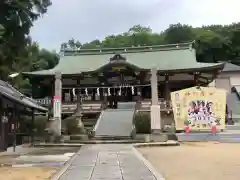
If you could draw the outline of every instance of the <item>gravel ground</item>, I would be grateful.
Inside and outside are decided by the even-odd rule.
[[[54,147],[50,148],[26,148],[26,151],[22,150],[21,153],[16,152],[15,154],[11,153],[5,153],[7,152],[0,153],[0,165],[4,165],[19,164],[31,163],[31,156],[36,156],[43,157],[46,155],[58,155],[60,156],[66,153],[74,153],[78,151],[79,150],[79,146],[78,148],[66,147]],[[27,161],[22,160],[18,160],[18,158],[21,156],[29,156],[29,158],[27,158]],[[52,161],[51,159],[49,161],[45,161],[47,162]],[[55,161],[59,163],[59,159],[58,161]],[[43,159],[44,161],[44,158]]]
[[[47,163],[41,162],[41,166],[35,167],[17,167],[19,168],[13,167],[3,167],[7,165],[18,164],[22,165],[27,164],[39,164],[32,160],[31,161],[31,156],[44,157],[44,155],[62,155],[65,153],[73,153],[79,150],[79,148],[70,148],[66,147],[62,148],[58,147],[57,148],[53,147],[54,148],[28,148],[24,149],[22,148],[20,152],[16,152],[15,154],[6,152],[0,153],[0,180],[43,180],[47,179],[60,168],[61,164],[60,164],[56,166],[49,165],[49,161],[47,166],[44,165]],[[16,159],[23,155],[29,157],[27,160],[18,160]],[[52,160],[53,165],[55,162],[55,160]]]
[[[3,180],[46,180],[50,178],[52,174],[56,172],[58,170],[55,168],[13,168],[7,167],[9,168],[0,168],[0,179]]]
[[[161,147],[139,148],[139,150],[153,165],[167,180],[201,180],[205,179],[210,180],[238,180],[240,176],[240,144],[210,143],[185,143],[175,147]]]

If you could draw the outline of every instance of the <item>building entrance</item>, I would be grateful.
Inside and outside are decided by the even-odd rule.
[[[112,88],[110,93],[112,94],[109,97],[108,95],[108,100],[109,108],[117,108],[118,104],[118,102],[129,102],[133,101],[133,98],[134,94],[132,89],[135,87],[122,87],[120,88]]]

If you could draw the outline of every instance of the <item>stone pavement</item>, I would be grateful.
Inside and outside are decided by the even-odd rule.
[[[87,145],[82,147],[73,162],[65,172],[60,178],[59,180],[156,180],[155,176],[152,173],[136,155],[132,149],[132,145],[122,144],[100,144],[96,145]]]

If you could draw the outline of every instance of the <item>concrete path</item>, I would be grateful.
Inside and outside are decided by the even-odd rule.
[[[98,145],[87,145],[81,148],[79,152],[73,162],[65,172],[60,178],[59,180],[156,180],[155,176],[152,173],[136,155],[132,149],[132,145],[122,144],[100,144]]]

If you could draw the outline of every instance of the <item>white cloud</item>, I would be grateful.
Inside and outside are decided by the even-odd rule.
[[[186,0],[182,0],[183,6],[184,11],[186,12],[185,16],[188,20],[190,24],[197,26],[205,25],[210,24],[229,24],[233,22],[237,22],[240,21],[240,10],[239,12],[240,1],[238,0],[203,0],[199,1],[195,0],[195,1]]]
[[[39,42],[42,47],[51,48],[59,48],[61,43],[73,37],[83,42],[89,41],[98,38],[103,38],[108,35],[122,32],[127,30],[134,25],[138,24],[145,25],[152,27],[154,31],[160,31],[165,29],[171,24],[180,22],[197,26],[212,24],[229,24],[240,20],[240,13],[238,9],[240,6],[240,0],[67,0],[52,0],[53,4],[49,9],[48,13],[41,19],[36,22],[31,34],[35,40]]]

